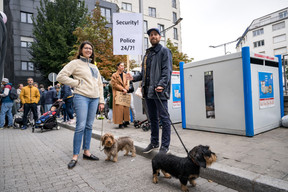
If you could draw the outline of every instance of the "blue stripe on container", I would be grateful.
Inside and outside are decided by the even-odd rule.
[[[283,83],[282,76],[283,78],[282,69],[282,64],[281,55],[276,55],[276,57],[277,57],[279,61],[278,63],[279,67],[278,71],[279,75],[279,81],[280,97],[280,107],[281,119],[284,115],[284,102],[283,87]]]
[[[179,63],[180,67],[180,80],[181,96],[181,110],[182,124],[182,128],[186,128],[186,119],[185,104],[185,96],[184,81],[184,68],[183,68],[185,63],[183,62],[181,62]]]
[[[244,99],[244,106],[245,120],[246,136],[254,136],[254,131],[253,114],[252,95],[251,71],[250,56],[250,51],[249,47],[243,47],[242,50],[242,59],[243,75],[243,79]]]

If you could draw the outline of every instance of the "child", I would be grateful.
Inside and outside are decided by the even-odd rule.
[[[49,111],[45,113],[38,119],[36,123],[38,124],[42,123],[47,119],[55,114],[56,114],[56,107],[54,106],[52,106],[50,110],[51,111]]]

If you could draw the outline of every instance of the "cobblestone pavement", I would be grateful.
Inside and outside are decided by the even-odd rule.
[[[8,129],[0,130],[0,192],[29,191],[57,191],[62,192],[79,191],[120,192],[135,191],[139,192],[160,191],[180,191],[180,182],[176,179],[165,179],[161,176],[158,184],[152,184],[152,174],[151,161],[144,157],[138,155],[134,158],[130,157],[124,157],[121,151],[119,155],[119,161],[115,163],[104,161],[105,157],[105,153],[99,150],[100,141],[92,138],[91,145],[91,152],[101,159],[98,161],[83,160],[81,156],[75,168],[68,171],[67,164],[72,156],[72,147],[73,131],[66,129],[48,131],[41,133],[37,131],[33,134],[30,128],[24,131],[17,129]],[[202,192],[232,192],[233,190],[209,180],[198,178],[196,187],[189,186],[189,191]]]

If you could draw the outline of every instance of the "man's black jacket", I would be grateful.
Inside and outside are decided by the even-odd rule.
[[[133,77],[133,81],[141,81],[142,79],[141,87],[142,85],[142,93],[146,87],[147,93],[144,94],[144,97],[150,99],[157,99],[156,92],[155,94],[155,89],[158,85],[159,86],[163,87],[165,89],[160,93],[158,93],[160,99],[165,100],[169,99],[170,97],[171,82],[172,68],[172,56],[171,51],[167,48],[163,47],[160,43],[154,47],[152,47],[146,50],[146,53],[143,59],[141,72],[134,76]],[[144,61],[147,54],[148,54],[147,61],[147,65],[146,69],[149,68],[149,74],[146,75],[146,79],[143,78],[145,78],[144,71]],[[144,85],[147,84],[147,83],[144,82],[148,82],[148,85]]]

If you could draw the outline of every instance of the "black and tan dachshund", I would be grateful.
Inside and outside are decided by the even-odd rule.
[[[205,168],[215,162],[217,158],[216,154],[211,151],[208,146],[198,145],[189,152],[188,156],[184,158],[169,154],[162,153],[158,153],[152,160],[153,178],[153,183],[158,183],[158,179],[159,171],[161,170],[165,178],[171,178],[171,175],[179,179],[181,184],[181,190],[187,192],[188,190],[187,185],[188,179],[192,186],[196,186],[195,179],[199,177],[200,167]]]

